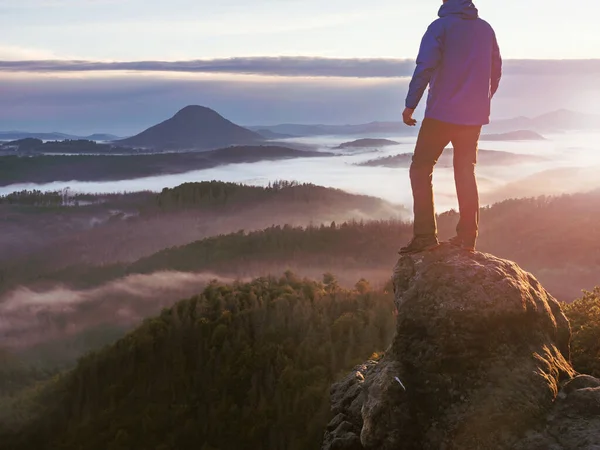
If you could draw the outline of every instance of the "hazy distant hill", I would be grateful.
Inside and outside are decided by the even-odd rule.
[[[386,139],[374,139],[367,138],[363,139],[359,139],[351,142],[346,142],[339,145],[336,149],[356,148],[377,147],[382,147],[387,146],[398,145],[398,142]]]
[[[556,132],[586,130],[600,130],[600,116],[590,114],[580,113],[564,109],[561,109],[532,118],[524,117],[519,117],[511,119],[494,121],[489,125],[485,127],[486,131],[501,132],[506,132],[516,130],[532,130],[538,132]]]
[[[187,149],[207,150],[232,145],[247,145],[264,141],[263,137],[259,134],[237,125],[226,119],[212,109],[201,106],[192,105],[182,109],[170,119],[152,127],[135,136],[119,141],[119,145],[135,147],[170,150]]]
[[[527,141],[542,140],[546,140],[542,135],[534,131],[528,130],[520,130],[511,132],[496,134],[486,134],[481,136],[480,140],[485,141]]]
[[[600,179],[598,176],[600,169],[599,165],[591,165],[588,167],[563,167],[555,168],[532,174],[500,186],[493,190],[481,194],[482,201],[486,203],[492,203],[500,201],[506,198],[517,197],[532,197],[544,195],[553,195],[570,194],[580,192],[585,192],[600,189]]]
[[[478,163],[485,165],[508,165],[543,161],[544,158],[532,155],[527,155],[501,151],[485,150],[479,150]],[[409,167],[412,161],[413,153],[405,153],[392,156],[378,158],[357,164],[358,166],[379,167],[402,168]],[[438,167],[453,167],[453,149],[448,149],[444,151],[437,164]]]
[[[305,273],[313,270],[354,273],[359,268],[362,276],[368,273],[371,280],[379,269],[381,278],[387,277],[389,267],[397,256],[397,247],[411,238],[412,226],[409,222],[386,221],[336,225],[337,229],[333,227],[300,229],[291,227],[273,227],[262,231],[213,237],[183,246],[167,249],[128,265],[118,264],[111,269],[107,266],[86,270],[81,264],[57,275],[56,281],[67,284],[116,280],[121,277],[134,274],[148,274],[164,270],[176,270],[190,272],[210,270],[214,273],[236,276],[249,274],[249,260],[255,269],[253,274],[276,273],[284,268],[302,269]],[[535,274],[557,298],[568,300],[575,298],[582,288],[591,288],[598,283],[600,264],[598,260],[597,243],[600,239],[600,228],[588,228],[583,234],[572,224],[596,222],[600,216],[600,192],[531,199],[511,199],[481,209],[482,232],[477,245],[480,249],[515,261]],[[453,236],[459,215],[455,210],[440,215],[438,223],[442,239]]]
[[[0,151],[7,153],[11,150],[10,154],[25,155],[60,154],[71,154],[75,155],[80,154],[120,154],[133,153],[131,149],[125,148],[121,148],[105,143],[99,143],[94,140],[72,139],[43,141],[43,140],[30,137],[4,143],[0,143]]]
[[[13,141],[31,138],[47,141],[61,140],[79,140],[102,141],[109,141],[119,139],[119,137],[111,134],[94,134],[87,136],[79,136],[56,132],[46,133],[41,133],[18,131],[0,131],[0,141]]]
[[[295,137],[295,136],[289,134],[277,133],[267,129],[256,129],[258,130],[253,130],[262,136],[266,139],[283,139]]]
[[[351,135],[386,134],[384,133],[411,135],[416,132],[413,128],[409,128],[401,122],[372,122],[367,124],[347,125],[325,125],[315,124],[311,125],[293,124],[284,124],[269,126],[248,127],[253,130],[267,130],[272,132],[296,136],[313,136],[336,135]]]
[[[92,134],[92,135],[85,137],[81,138],[86,140],[101,141],[108,141],[117,140],[121,138],[119,137],[114,135],[108,134]]]
[[[199,106],[188,106],[180,111],[176,116],[136,136],[119,141],[125,145],[150,147],[159,149],[170,148],[215,148],[233,144],[253,143],[265,139],[280,139],[305,136],[391,134],[396,135],[415,135],[419,128],[408,127],[400,121],[376,121],[363,124],[345,125],[299,124],[286,123],[282,124],[241,127],[228,121],[211,109]],[[531,118],[522,116],[509,119],[494,120],[483,128],[488,134],[515,133],[516,137],[493,140],[528,140],[532,138],[518,136],[524,131],[541,133],[582,130],[600,130],[600,116],[562,109]],[[9,141],[27,138],[35,138],[45,140],[81,139],[99,141],[115,141],[121,138],[110,134],[95,134],[88,136],[80,136],[57,132],[41,133],[18,131],[0,131],[0,141]],[[185,126],[174,123],[175,117],[179,120],[188,119],[192,123]],[[219,137],[223,138],[220,143],[210,144],[211,137]],[[207,126],[200,127],[196,124],[197,118]],[[181,139],[176,134],[183,132]],[[163,127],[164,123],[170,126]],[[214,127],[209,124],[218,125]]]
[[[251,231],[275,225],[305,226],[357,220],[407,219],[410,214],[405,208],[374,197],[350,194],[340,190],[291,182],[275,182],[268,187],[248,186],[213,181],[197,183],[186,183],[176,188],[163,190],[160,194],[140,193],[121,195],[73,195],[69,198],[74,206],[61,208],[64,193],[23,192],[0,198],[0,275],[0,292],[19,280],[38,278],[44,273],[68,266],[87,263],[100,265],[117,262],[132,261],[172,246],[183,245],[205,237],[242,230]],[[7,276],[3,269],[11,266],[12,276]]]
[[[531,130],[537,132],[553,132],[583,130],[600,130],[600,116],[575,112],[563,109],[532,118],[520,117],[504,120],[494,120],[491,124],[484,127],[486,132],[499,133],[513,132],[517,130]],[[396,135],[415,135],[419,127],[408,127],[399,121],[397,122],[373,122],[364,124],[348,125],[332,125],[312,124],[308,125],[298,124],[281,124],[277,125],[248,127],[253,130],[259,129],[296,136],[345,135],[389,134]]]
[[[279,146],[235,146],[216,150],[200,152],[176,152],[166,153],[113,155],[109,154],[45,155],[30,157],[8,156],[0,156],[0,187],[18,183],[46,183],[56,181],[99,181],[122,180],[157,175],[185,173],[194,170],[208,169],[222,165],[238,163],[248,163],[262,161],[309,157],[332,157],[334,153],[297,150]]]
[[[284,135],[297,137],[302,136],[325,135],[329,134],[323,127],[322,125],[313,125],[291,124],[279,124],[281,125],[247,127],[250,129],[261,134],[266,132],[278,135]]]

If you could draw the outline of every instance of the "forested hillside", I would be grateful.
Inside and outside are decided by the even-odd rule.
[[[130,274],[149,273],[160,270],[196,271],[209,270],[228,276],[254,276],[278,272],[287,268],[313,276],[329,271],[342,274],[350,271],[353,277],[361,273],[376,283],[388,276],[390,267],[395,260],[398,248],[410,239],[412,232],[411,223],[392,221],[355,221],[310,227],[274,226],[259,231],[235,233],[211,237],[183,246],[170,248],[132,263],[97,266],[81,264],[60,270],[38,271],[35,278],[28,278],[29,272],[14,274],[15,278],[32,281],[65,282],[80,288],[92,286]],[[594,225],[600,221],[600,192],[567,196],[509,200],[481,210],[481,232],[477,249],[515,261],[527,270],[533,272],[555,296],[564,301],[570,301],[578,296],[583,288],[591,289],[599,282],[600,260],[597,244],[600,240],[600,228]],[[453,235],[458,216],[456,212],[447,212],[439,217],[440,238],[448,238]],[[188,203],[187,197],[166,190],[162,195],[163,201],[173,205]]]
[[[572,331],[573,338],[571,344],[571,350],[572,362],[577,371],[597,377],[600,377],[600,286],[596,286],[593,290],[584,292],[582,297],[572,303],[563,305],[563,307],[569,319]]]
[[[155,318],[147,319],[142,326],[115,344],[81,359],[75,370],[0,405],[0,440],[3,450],[47,449],[132,450],[140,449],[265,450],[318,448],[324,425],[329,419],[328,387],[338,376],[386,347],[390,343],[395,324],[391,294],[371,291],[368,281],[360,280],[352,290],[341,289],[332,275],[326,275],[321,283],[300,279],[289,272],[280,279],[262,278],[246,284],[224,285],[212,282],[199,296],[178,303]]]
[[[350,220],[354,218],[384,219],[408,216],[408,211],[404,208],[373,197],[349,194],[340,190],[290,182],[277,182],[265,187],[250,186],[212,181],[199,183],[189,183],[155,194],[150,192],[118,195],[67,195],[63,193],[44,193],[37,191],[25,191],[0,198],[0,248],[6,249],[0,256],[0,291],[28,282],[51,271],[75,265],[103,265],[119,262],[132,262],[166,248],[183,245],[210,236],[235,232],[242,229],[252,231],[280,224],[300,226]]]
[[[51,373],[12,364],[12,368],[0,370],[0,440],[3,450],[66,450],[83,448],[93,450],[191,450],[300,450],[318,448],[326,424],[331,417],[329,410],[329,385],[368,357],[377,358],[390,342],[395,328],[394,308],[390,292],[373,292],[366,280],[360,280],[352,290],[341,289],[332,275],[326,274],[321,283],[299,279],[289,271],[283,278],[261,278],[250,283],[227,285],[212,283],[199,295],[178,303],[155,318],[149,318],[136,330],[114,344],[83,357],[73,371],[48,380]],[[598,345],[600,338],[600,292],[597,288],[572,304],[563,306],[573,328],[573,362],[576,370],[598,376],[600,372]],[[2,362],[10,362],[4,353]]]

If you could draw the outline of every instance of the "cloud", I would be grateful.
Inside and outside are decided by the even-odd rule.
[[[170,306],[179,299],[186,298],[201,292],[208,283],[213,280],[229,282],[233,280],[208,273],[159,272],[149,275],[132,275],[89,290],[74,290],[64,286],[59,286],[39,293],[22,286],[0,300],[0,342],[9,347],[21,347],[73,335],[85,330],[106,324],[125,326],[129,327],[138,323],[144,318],[158,313],[161,308]]]
[[[13,0],[0,0],[0,8],[20,9],[23,8],[35,8],[46,7],[83,6],[83,7],[96,4],[112,4],[124,2],[128,0],[20,0],[18,3]]]
[[[279,123],[362,123],[377,120],[399,120],[413,63],[409,60],[378,59],[274,58],[236,58],[210,61],[154,62],[0,61],[0,117],[1,129],[23,129],[29,131],[58,131],[82,135],[98,132],[107,132],[124,136],[133,134],[168,118],[181,108],[190,104],[199,104],[213,108],[232,121],[244,125],[261,125]],[[599,61],[522,61],[506,61],[505,76],[493,104],[493,118],[508,118],[524,115],[533,116],[561,108],[600,113],[600,88],[597,82]]]
[[[282,76],[325,77],[356,77],[361,78],[382,77],[386,78],[408,76],[414,71],[414,61],[410,60],[378,59],[337,59],[306,57],[247,57],[245,58],[236,58],[169,62],[165,61],[105,62],[94,61],[40,60],[16,61],[0,61],[0,71],[9,72],[34,72],[38,73],[61,72],[120,71],[155,72],[214,73],[225,73]]]
[[[394,78],[411,76],[414,70],[415,62],[409,59],[361,58],[352,59],[309,57],[240,57],[236,58],[181,61],[124,61],[118,62],[71,60],[38,60],[0,61],[0,72],[50,73],[116,71],[191,73],[212,73],[247,74],[269,76],[300,77],[341,77],[364,78]],[[511,75],[581,75],[596,76],[600,74],[600,59],[595,60],[506,60],[504,67],[505,73]],[[3,50],[0,46],[0,57]]]
[[[393,117],[401,104],[407,83],[405,79],[302,78],[206,75],[172,76],[168,75],[135,73],[121,74],[107,73],[102,76],[83,77],[78,74],[65,74],[61,76],[41,74],[24,76],[20,74],[0,74],[0,83],[5,87],[0,93],[0,120],[3,129],[54,130],[84,135],[95,130],[102,130],[123,136],[136,133],[171,116],[179,109],[189,104],[199,104],[213,108],[234,122],[246,125],[277,122],[321,123],[360,122]]]

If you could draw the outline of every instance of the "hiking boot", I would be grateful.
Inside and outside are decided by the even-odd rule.
[[[457,235],[448,241],[453,246],[461,248],[470,252],[474,252],[475,248],[476,238],[465,238]]]
[[[415,236],[410,242],[407,246],[403,247],[399,252],[401,254],[408,254],[417,253],[437,248],[440,245],[436,236]]]

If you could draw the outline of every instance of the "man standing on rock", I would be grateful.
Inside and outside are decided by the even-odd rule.
[[[460,214],[456,237],[451,239],[449,243],[474,252],[478,231],[479,201],[475,170],[479,139],[482,126],[489,123],[491,100],[499,86],[502,70],[502,60],[494,31],[488,23],[479,18],[477,9],[470,0],[444,0],[439,12],[439,18],[430,25],[422,39],[415,72],[409,87],[403,118],[404,123],[409,126],[417,125],[413,114],[429,84],[429,91],[425,116],[419,134],[410,171],[414,203],[414,237],[408,245],[401,249],[400,253],[414,253],[435,248],[438,244],[432,182],[433,168],[446,146],[451,142],[454,148],[454,171]]]

